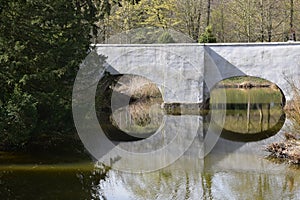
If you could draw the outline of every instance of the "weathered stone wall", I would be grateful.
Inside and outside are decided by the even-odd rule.
[[[266,79],[278,85],[288,101],[293,97],[287,79],[298,81],[300,76],[300,43],[258,43],[256,44],[215,44],[205,45],[201,44],[127,45],[96,45],[96,53],[106,56],[106,70],[113,74],[133,74],[146,77],[158,85],[163,96],[165,103],[200,103],[209,96],[209,91],[215,84],[224,79],[236,76],[254,76]],[[261,161],[251,155],[262,151],[262,146],[271,142],[277,141],[283,137],[283,128],[277,135],[255,142],[244,142],[230,141],[219,137],[222,129],[211,129],[211,124],[206,124],[206,136],[203,135],[203,118],[199,116],[183,116],[167,116],[159,129],[163,133],[175,137],[171,145],[166,145],[170,149],[146,157],[142,154],[135,154],[130,157],[125,153],[121,155],[119,151],[108,154],[103,158],[108,163],[116,154],[121,156],[123,160],[115,167],[127,170],[132,168],[127,163],[141,163],[139,170],[151,170],[158,166],[165,166],[173,162],[196,137],[195,142],[186,153],[191,156],[195,155],[201,158],[211,151],[218,156],[206,160],[200,167],[214,169],[258,170],[263,169],[270,171],[276,168],[265,160]],[[89,132],[88,137],[84,138],[95,158],[101,158],[103,153],[99,149],[99,145],[94,145],[97,138],[102,145],[105,137],[101,138],[96,134],[100,127],[95,127],[95,129]],[[154,144],[161,140],[159,133],[141,142],[137,148],[144,149],[146,144]],[[220,126],[224,123],[225,112],[221,114],[212,112],[211,118]],[[99,74],[103,67],[92,59],[87,59],[99,67]],[[77,121],[83,121],[80,117]],[[258,153],[262,157],[266,155]],[[87,133],[86,129],[81,132]],[[95,139],[90,136],[94,134]],[[160,158],[164,158],[163,163]],[[91,95],[91,99],[95,98]]]
[[[225,44],[205,46],[205,69],[209,68],[212,63],[216,65],[221,73],[223,79],[240,75],[248,75],[263,78],[276,84],[283,92],[287,100],[292,99],[292,91],[286,79],[295,80],[297,84],[299,84],[300,70],[300,43],[260,43],[256,44],[231,44],[227,45]],[[211,74],[206,74],[206,76],[213,75]],[[213,63],[209,61],[213,59]]]
[[[133,74],[143,76],[149,79],[158,85],[162,94],[164,101],[168,103],[177,102],[181,103],[202,102],[202,95],[204,68],[203,59],[204,51],[203,46],[193,44],[187,45],[179,45],[176,44],[172,45],[97,45],[97,51],[99,55],[101,54],[107,56],[107,62],[109,65],[108,71],[114,74],[118,73],[125,74]]]
[[[286,78],[298,81],[300,74],[300,43],[255,43],[253,44],[177,44],[125,45],[96,45],[97,54],[107,55],[108,71],[115,74],[134,74],[144,76],[157,84],[161,91],[165,102],[170,103],[176,102],[183,103],[197,103],[203,101],[203,94],[208,96],[208,91],[203,91],[203,80],[210,90],[217,82],[230,77],[246,75],[260,77],[268,80],[278,85],[283,92],[287,100],[292,99],[292,92]]]

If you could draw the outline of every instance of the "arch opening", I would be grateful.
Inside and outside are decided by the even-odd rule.
[[[108,75],[107,73],[99,82],[97,87],[95,103],[97,117],[102,129],[108,138],[113,141],[136,141],[147,138],[154,134],[161,126],[163,119],[163,112],[160,105],[163,103],[163,98],[160,90],[155,83],[144,77],[136,75],[128,74]]]
[[[229,140],[246,142],[257,141],[273,136],[281,129],[285,121],[285,113],[282,111],[285,104],[285,98],[281,89],[275,84],[267,80],[261,78],[248,76],[238,76],[222,80],[216,84],[210,92],[209,104],[210,110],[217,111],[226,108],[226,113],[225,122],[222,128],[221,137]],[[214,126],[220,128],[219,124],[212,122]],[[210,114],[207,115],[206,120],[210,121]],[[224,98],[224,89],[225,91],[226,98]],[[220,92],[222,89],[223,93]]]

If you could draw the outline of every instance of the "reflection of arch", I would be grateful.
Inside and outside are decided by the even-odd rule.
[[[286,98],[282,89],[276,84],[266,79],[254,76],[249,76],[245,75],[239,76],[241,75],[234,75],[230,76],[219,81],[215,83],[213,87],[209,90],[206,85],[205,83],[204,86],[204,94],[205,92],[204,97],[206,105],[209,102],[210,98],[210,94],[212,90],[216,88],[217,84],[222,81],[236,77],[244,77],[255,78],[259,78],[267,81],[273,84],[275,84],[281,94],[282,98],[281,103],[282,105],[280,106],[284,107],[286,103]]]
[[[286,103],[286,98],[284,94],[282,89],[277,85],[276,85],[278,88],[282,96],[282,102],[281,100],[282,104],[282,107],[285,107]]]
[[[163,100],[161,92],[157,86],[147,78],[140,76],[128,74],[120,74],[114,75],[106,74],[99,82],[97,88],[95,106],[98,120],[104,132],[109,139],[115,141],[137,141],[151,136],[158,130],[161,124],[160,117],[153,119],[142,111],[150,111],[153,105],[158,103],[162,104]],[[148,121],[151,126],[150,129],[147,124],[142,125],[140,132],[135,129],[131,129],[127,130],[128,126],[131,127],[132,124],[136,125],[135,117],[143,121]],[[151,83],[150,87],[145,88],[137,93],[136,91]],[[144,108],[140,111],[137,111],[135,104],[137,103],[139,108]],[[152,98],[156,98],[159,102],[153,102]],[[155,129],[154,125],[155,125],[160,122],[160,125]],[[143,127],[147,129],[143,131]]]
[[[284,123],[285,119],[285,115],[283,114],[279,117],[279,121],[275,121],[275,125],[267,130],[262,131],[262,128],[260,132],[255,131],[256,133],[247,134],[239,132],[239,130],[229,130],[225,128],[226,126],[222,127],[218,126],[215,122],[214,125],[216,130],[222,130],[220,137],[230,140],[234,141],[245,142],[257,141],[265,139],[270,137],[276,134],[282,127]],[[219,102],[211,107],[211,109],[218,108],[229,110],[234,109],[230,106],[233,106],[235,110],[239,108],[242,109],[247,110],[247,123],[250,124],[250,110],[252,105],[249,98],[250,98],[249,93],[248,96],[248,102],[242,103],[236,103],[235,99],[234,102],[229,104],[228,99],[225,101]],[[224,80],[229,79],[235,77],[249,77],[249,81],[251,82],[251,78],[257,78],[262,79],[258,77],[249,76],[243,75],[242,76],[238,75],[227,75],[228,77],[220,81],[215,83],[209,92],[210,93],[217,88],[217,84]],[[281,101],[279,98],[281,108],[285,103],[285,97],[281,89],[276,85],[279,90],[274,90],[274,93],[279,96],[280,95]],[[243,101],[239,95],[235,98],[238,102]],[[268,85],[273,85],[273,83],[263,78],[267,82],[269,82]],[[204,118],[205,121],[210,122],[209,118]],[[248,92],[253,90],[242,90]],[[261,102],[260,104],[255,106],[262,106]],[[264,119],[262,116],[260,120]],[[249,131],[247,124],[247,129],[249,133]],[[242,91],[239,88],[238,91]],[[211,100],[209,98],[207,101]],[[248,87],[252,87],[251,85]],[[279,106],[279,101],[278,104]]]
[[[280,131],[284,124],[286,117],[287,116],[283,113],[275,125],[269,129],[258,133],[244,134],[228,130],[227,130],[223,128],[221,135],[222,138],[233,141],[247,142],[258,141],[268,138],[276,134]],[[218,129],[220,128],[215,122],[213,126],[217,128]]]

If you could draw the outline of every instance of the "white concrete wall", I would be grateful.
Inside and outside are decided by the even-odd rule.
[[[107,63],[120,74],[132,74],[144,76],[157,84],[161,90],[165,102],[168,103],[174,102],[187,103],[203,102],[203,80],[207,83],[209,89],[220,80],[235,76],[246,75],[260,77],[268,80],[278,85],[283,92],[287,100],[292,99],[292,93],[286,78],[299,80],[300,74],[300,43],[256,43],[252,44],[179,44],[121,45],[96,45],[97,53],[107,56]]]
[[[205,46],[205,50],[212,59],[222,73],[224,79],[230,77],[239,75],[243,73],[250,76],[260,77],[268,80],[278,85],[283,92],[287,100],[292,99],[292,92],[290,86],[287,81],[286,78],[295,80],[297,84],[299,84],[300,70],[300,43],[259,43],[257,44],[223,44],[209,45]],[[209,68],[209,65],[205,65],[205,68]]]

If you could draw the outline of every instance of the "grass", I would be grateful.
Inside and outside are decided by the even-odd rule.
[[[233,77],[220,81],[222,82],[217,83],[215,87],[220,88],[220,87],[231,88],[243,88],[262,87],[266,87],[277,88],[273,83],[267,80],[261,78],[249,76],[239,76],[237,77]]]

